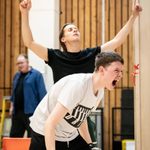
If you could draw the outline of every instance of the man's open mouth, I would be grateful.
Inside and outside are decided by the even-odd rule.
[[[115,86],[116,86],[117,82],[117,80],[113,80],[112,85]]]

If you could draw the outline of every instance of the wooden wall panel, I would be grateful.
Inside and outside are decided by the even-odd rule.
[[[150,25],[150,20],[148,17],[150,13],[150,8],[149,10],[150,2],[150,1],[143,0],[139,0],[144,10],[143,11],[138,20],[136,20],[134,31],[134,38],[135,46],[134,44],[135,52],[135,61],[136,63],[140,63],[140,67],[139,74],[136,78],[135,97],[135,134],[136,142],[135,149],[138,150],[149,150],[150,148],[150,140],[149,142],[150,136],[149,130],[150,128],[150,102],[149,98],[150,96],[150,89],[149,91],[150,80],[149,75],[150,77],[150,66],[149,68],[150,63],[149,58],[150,60],[150,43],[149,45],[150,39],[150,29],[149,31]]]
[[[110,144],[111,143],[110,138],[110,133],[111,135],[110,131],[111,133],[110,128],[111,121],[109,117],[111,109],[110,108],[110,103],[109,96],[110,98],[110,93],[107,89],[105,92],[104,105],[104,119],[103,117],[104,123],[104,132],[103,130],[104,138],[103,136],[104,140],[104,144],[103,142],[104,146],[104,148],[105,150],[109,150]]]
[[[128,58],[129,56],[128,64],[129,68],[128,69],[129,73],[128,71],[128,85],[129,87],[133,87],[134,83],[133,85],[132,76],[133,75],[131,75],[133,71],[134,67],[133,69],[134,61],[134,55],[135,57],[134,52],[135,50],[133,46],[133,31],[129,34],[128,41]],[[129,12],[128,16],[130,16],[132,8],[132,4],[129,0],[128,14]]]
[[[3,96],[9,95],[11,94],[11,90],[12,80],[14,75],[17,70],[16,63],[16,57],[17,57],[19,53],[26,53],[27,51],[23,44],[23,42],[21,36],[21,21],[19,9],[19,1],[17,0],[1,0],[0,3],[0,109],[1,107],[1,101]]]
[[[109,27],[109,35],[108,40],[114,39],[113,38],[115,35],[115,24],[116,26],[115,21],[115,0],[111,0],[109,3],[109,14],[110,18],[108,19],[110,20],[109,24],[110,22]],[[112,139],[112,132],[111,132],[112,130],[112,122],[111,124],[112,116],[111,118],[112,114],[112,111],[111,111],[114,106],[115,108],[115,99],[116,101],[115,94],[115,90],[114,90],[110,92],[110,98],[108,100],[110,101],[110,105],[108,109],[110,110],[108,116],[106,116],[110,118],[109,130],[110,130],[109,134],[110,133],[108,136],[109,136],[109,141],[110,141],[108,146],[107,148],[108,150],[108,147],[112,147],[112,141],[111,143]]]
[[[115,6],[115,34],[117,34],[120,30],[122,26],[122,13],[121,15],[122,9],[122,4],[120,0],[116,0],[115,3],[116,3]],[[122,46],[121,46],[117,48],[116,50],[121,56],[122,54]],[[122,81],[121,79],[121,82],[118,83],[118,86],[121,87]]]
[[[110,93],[107,89],[105,93],[104,104],[104,130],[103,132],[105,136],[104,137],[104,148],[105,150],[109,150],[111,141],[111,133],[110,129],[111,121],[110,114],[111,110],[110,107],[111,109],[110,100]],[[109,0],[105,0],[105,41],[108,41],[110,38],[110,2]]]
[[[100,45],[98,44],[102,43],[102,18],[101,20],[102,16],[102,1],[101,0],[97,0],[96,3],[96,37],[95,35],[96,39],[96,45]]]
[[[96,21],[96,14],[97,16],[96,11],[96,3],[97,1],[96,0],[92,0],[91,3],[91,17],[90,15],[91,21],[91,27],[90,25],[91,31],[90,30],[91,34],[91,47],[95,47],[96,43],[97,28],[96,27],[97,22]]]
[[[18,7],[16,10],[16,6],[19,6],[19,1],[13,1],[12,6],[12,48],[11,46],[12,54],[12,63],[15,64],[16,62],[16,58],[18,55],[20,51],[20,44],[19,40],[20,41],[19,37],[20,33],[20,23],[19,12]],[[14,74],[16,70],[16,64],[15,67],[12,68],[12,74]]]
[[[73,7],[72,8],[72,22],[76,25],[78,26],[78,0],[73,0],[72,3]],[[62,24],[62,23],[61,22],[61,24]]]
[[[5,78],[4,80],[6,89],[7,88],[9,88],[11,84],[11,72],[10,74],[11,68],[11,58],[10,60],[11,56],[11,17],[10,19],[11,13],[11,1],[6,1],[6,6],[5,10],[6,8],[5,14],[6,12],[6,20],[5,24],[6,22],[5,31],[6,31],[5,34],[6,38],[5,36],[5,55],[4,59],[5,57],[4,63],[5,71],[4,75],[5,73],[4,77]],[[5,92],[6,96],[8,94],[9,96],[8,90],[6,94]]]
[[[5,10],[5,0],[1,0],[0,3],[0,101],[2,98],[2,96],[4,92],[3,88],[4,86],[4,71],[5,73],[4,66],[4,58],[5,52],[4,54],[5,47],[4,42],[5,44],[5,16],[4,18]]]
[[[84,31],[85,25],[85,4],[83,0],[82,1],[78,1],[78,19],[79,23],[78,21],[78,27],[80,31],[81,37],[81,48],[84,48],[85,37],[84,33],[85,29]]]
[[[128,85],[128,40],[126,40],[123,45],[122,55],[125,61],[124,64],[123,79],[123,84],[126,88]],[[127,1],[129,0],[123,0],[122,3],[122,21],[124,25],[127,21],[128,17],[128,13],[127,8],[128,2]]]
[[[63,26],[66,22],[66,17],[65,19],[66,14],[65,7],[66,6],[65,1],[67,0],[60,0],[60,17],[61,15],[60,21],[62,24]]]
[[[90,5],[90,3],[91,5],[90,0],[85,0],[85,15],[86,13],[85,18],[85,30],[84,28],[85,32],[84,30],[85,34],[84,32],[85,38],[84,48],[85,47],[89,47],[90,39],[91,39],[90,34],[90,9],[91,11]]]

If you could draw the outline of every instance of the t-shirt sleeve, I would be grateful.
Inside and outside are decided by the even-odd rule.
[[[88,53],[90,53],[95,56],[96,55],[101,52],[101,46],[96,46],[98,47],[88,48],[83,52],[90,54]]]
[[[58,101],[70,111],[71,110],[79,104],[79,103],[82,99],[83,95],[84,91],[83,93],[83,88],[81,83],[73,81],[74,82],[69,82],[66,84],[65,85],[62,89],[58,97]]]
[[[97,54],[101,52],[101,46],[97,46],[96,48],[96,52]]]
[[[48,55],[48,61],[45,61],[45,63],[51,66],[51,61],[53,60],[54,54],[54,49],[49,49],[48,47],[47,51]]]

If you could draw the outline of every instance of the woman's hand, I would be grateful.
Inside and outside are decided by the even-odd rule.
[[[23,14],[23,12],[28,12],[30,10],[31,6],[31,0],[24,0],[20,2],[20,10]]]

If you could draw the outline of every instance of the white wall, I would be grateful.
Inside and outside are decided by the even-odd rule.
[[[59,0],[32,0],[32,7],[30,12],[29,19],[30,25],[34,40],[38,43],[46,47],[51,48],[58,48],[59,46]],[[50,88],[53,83],[53,79],[51,69],[48,65],[46,65],[42,59],[41,59],[31,51],[29,49],[29,57],[30,65],[39,70],[43,74],[47,90]]]

